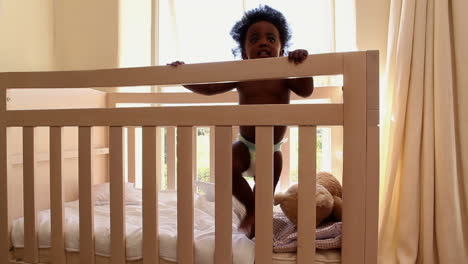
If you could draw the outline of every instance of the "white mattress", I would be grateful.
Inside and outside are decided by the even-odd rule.
[[[315,262],[311,262],[310,264],[340,264],[340,251],[336,249],[330,250],[317,250]],[[296,254],[292,253],[274,253],[272,259],[272,264],[296,264]],[[39,263],[50,263],[50,249],[39,249]],[[78,252],[67,252],[66,257],[66,263],[80,263],[80,258]],[[95,260],[95,264],[109,264],[110,257],[96,256]],[[12,252],[17,260],[22,261],[24,254],[24,249],[18,248]],[[140,258],[140,260],[127,260],[126,264],[143,264],[143,262]],[[163,259],[159,259],[161,264],[177,264],[176,262],[168,261]]]
[[[195,251],[196,263],[213,263],[214,245],[214,203],[208,201],[203,196],[195,195],[194,223]],[[160,252],[161,258],[171,261],[176,261],[177,225],[177,193],[172,191],[164,191],[159,194],[159,220]],[[127,260],[137,260],[142,258],[142,206],[131,203],[126,205],[126,248]],[[110,256],[110,239],[109,204],[102,203],[94,208],[94,219],[95,247],[96,255],[103,256]],[[67,251],[74,252],[79,251],[79,212],[78,201],[65,203],[65,219],[64,223],[65,233],[65,246]],[[233,238],[233,258],[235,264],[254,263],[254,243],[236,228],[239,221],[237,217],[233,212],[232,222]],[[38,228],[39,248],[50,248],[50,210],[45,210],[38,213]],[[14,248],[24,248],[24,219],[20,218],[14,221],[11,234]]]
[[[205,264],[213,263],[214,245],[214,204],[209,195],[194,195],[194,221],[195,253],[196,263]],[[161,191],[159,195],[159,219],[160,253],[161,258],[171,262],[176,262],[177,224],[177,193],[173,191]],[[127,260],[138,263],[142,258],[142,220],[141,191],[134,189],[128,185],[126,189],[126,252]],[[108,184],[94,188],[95,205],[94,213],[95,249],[97,256],[110,257],[110,234],[109,199]],[[237,230],[239,219],[237,214],[241,213],[237,201],[233,199],[234,210],[232,216],[233,264],[245,264],[254,263],[255,244],[242,233]],[[79,201],[74,201],[65,204],[65,219],[64,223],[65,233],[65,247],[68,252],[79,252]],[[50,248],[50,210],[45,210],[38,213],[38,230],[39,248],[44,249]],[[13,245],[16,249],[22,249],[24,245],[24,218],[19,218],[13,222],[11,234]],[[316,263],[340,263],[340,255],[339,250],[317,250]],[[295,263],[296,255],[290,253],[274,254],[273,263]]]

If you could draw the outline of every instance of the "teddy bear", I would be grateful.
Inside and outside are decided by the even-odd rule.
[[[340,183],[331,173],[321,171],[317,173],[316,180],[316,224],[317,226],[325,220],[332,216],[334,221],[341,221],[342,217],[342,188]],[[274,204],[279,205],[286,217],[295,225],[297,225],[298,189],[298,184],[294,184],[288,188],[288,190],[284,193],[279,193],[274,195]]]

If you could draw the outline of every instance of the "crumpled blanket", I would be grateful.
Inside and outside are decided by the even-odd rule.
[[[278,253],[295,252],[297,251],[297,227],[292,223],[289,220],[282,212],[274,212],[273,227],[273,250]],[[328,222],[320,225],[316,230],[316,249],[330,249],[341,248],[342,229],[342,222]]]

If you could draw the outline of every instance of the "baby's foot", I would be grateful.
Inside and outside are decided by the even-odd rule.
[[[255,237],[255,215],[253,214],[251,215],[246,215],[239,225],[239,229],[243,231],[249,239],[253,239],[251,238]]]

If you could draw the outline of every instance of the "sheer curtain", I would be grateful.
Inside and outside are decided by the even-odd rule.
[[[448,263],[466,263],[468,256],[468,208],[467,204],[468,184],[468,137],[466,132],[468,128],[468,79],[467,75],[468,69],[468,20],[465,13],[468,8],[468,0],[391,0],[387,69],[388,112],[384,114],[383,141],[382,153],[383,163],[381,174],[385,177],[382,185],[385,189],[381,226],[379,256],[380,263]]]
[[[290,50],[301,48],[308,50],[310,54],[340,51],[352,51],[356,49],[354,0],[313,1],[303,0],[288,1],[280,0],[232,0],[228,1],[210,0],[143,0],[139,1],[127,0],[120,0],[120,23],[119,38],[120,67],[151,66],[151,24],[152,8],[156,9],[153,15],[158,16],[157,26],[159,33],[155,45],[157,49],[158,57],[156,61],[159,65],[164,65],[169,62],[180,60],[190,63],[221,61],[240,59],[233,56],[231,51],[235,44],[229,34],[232,27],[242,16],[245,11],[257,7],[261,4],[268,5],[282,12],[290,24],[292,31],[292,38]]]
[[[207,0],[194,1],[182,0],[159,0],[160,12],[159,28],[160,34],[159,52],[160,56],[159,63],[164,64],[176,60],[181,60],[191,63],[240,59],[233,57],[231,50],[235,45],[229,34],[232,27],[242,16],[244,11],[257,7],[261,4],[268,5],[282,12],[290,24],[292,31],[292,38],[290,50],[300,48],[308,50],[310,54],[340,51],[350,51],[355,49],[354,9],[352,0],[318,1],[247,0],[229,1]]]

